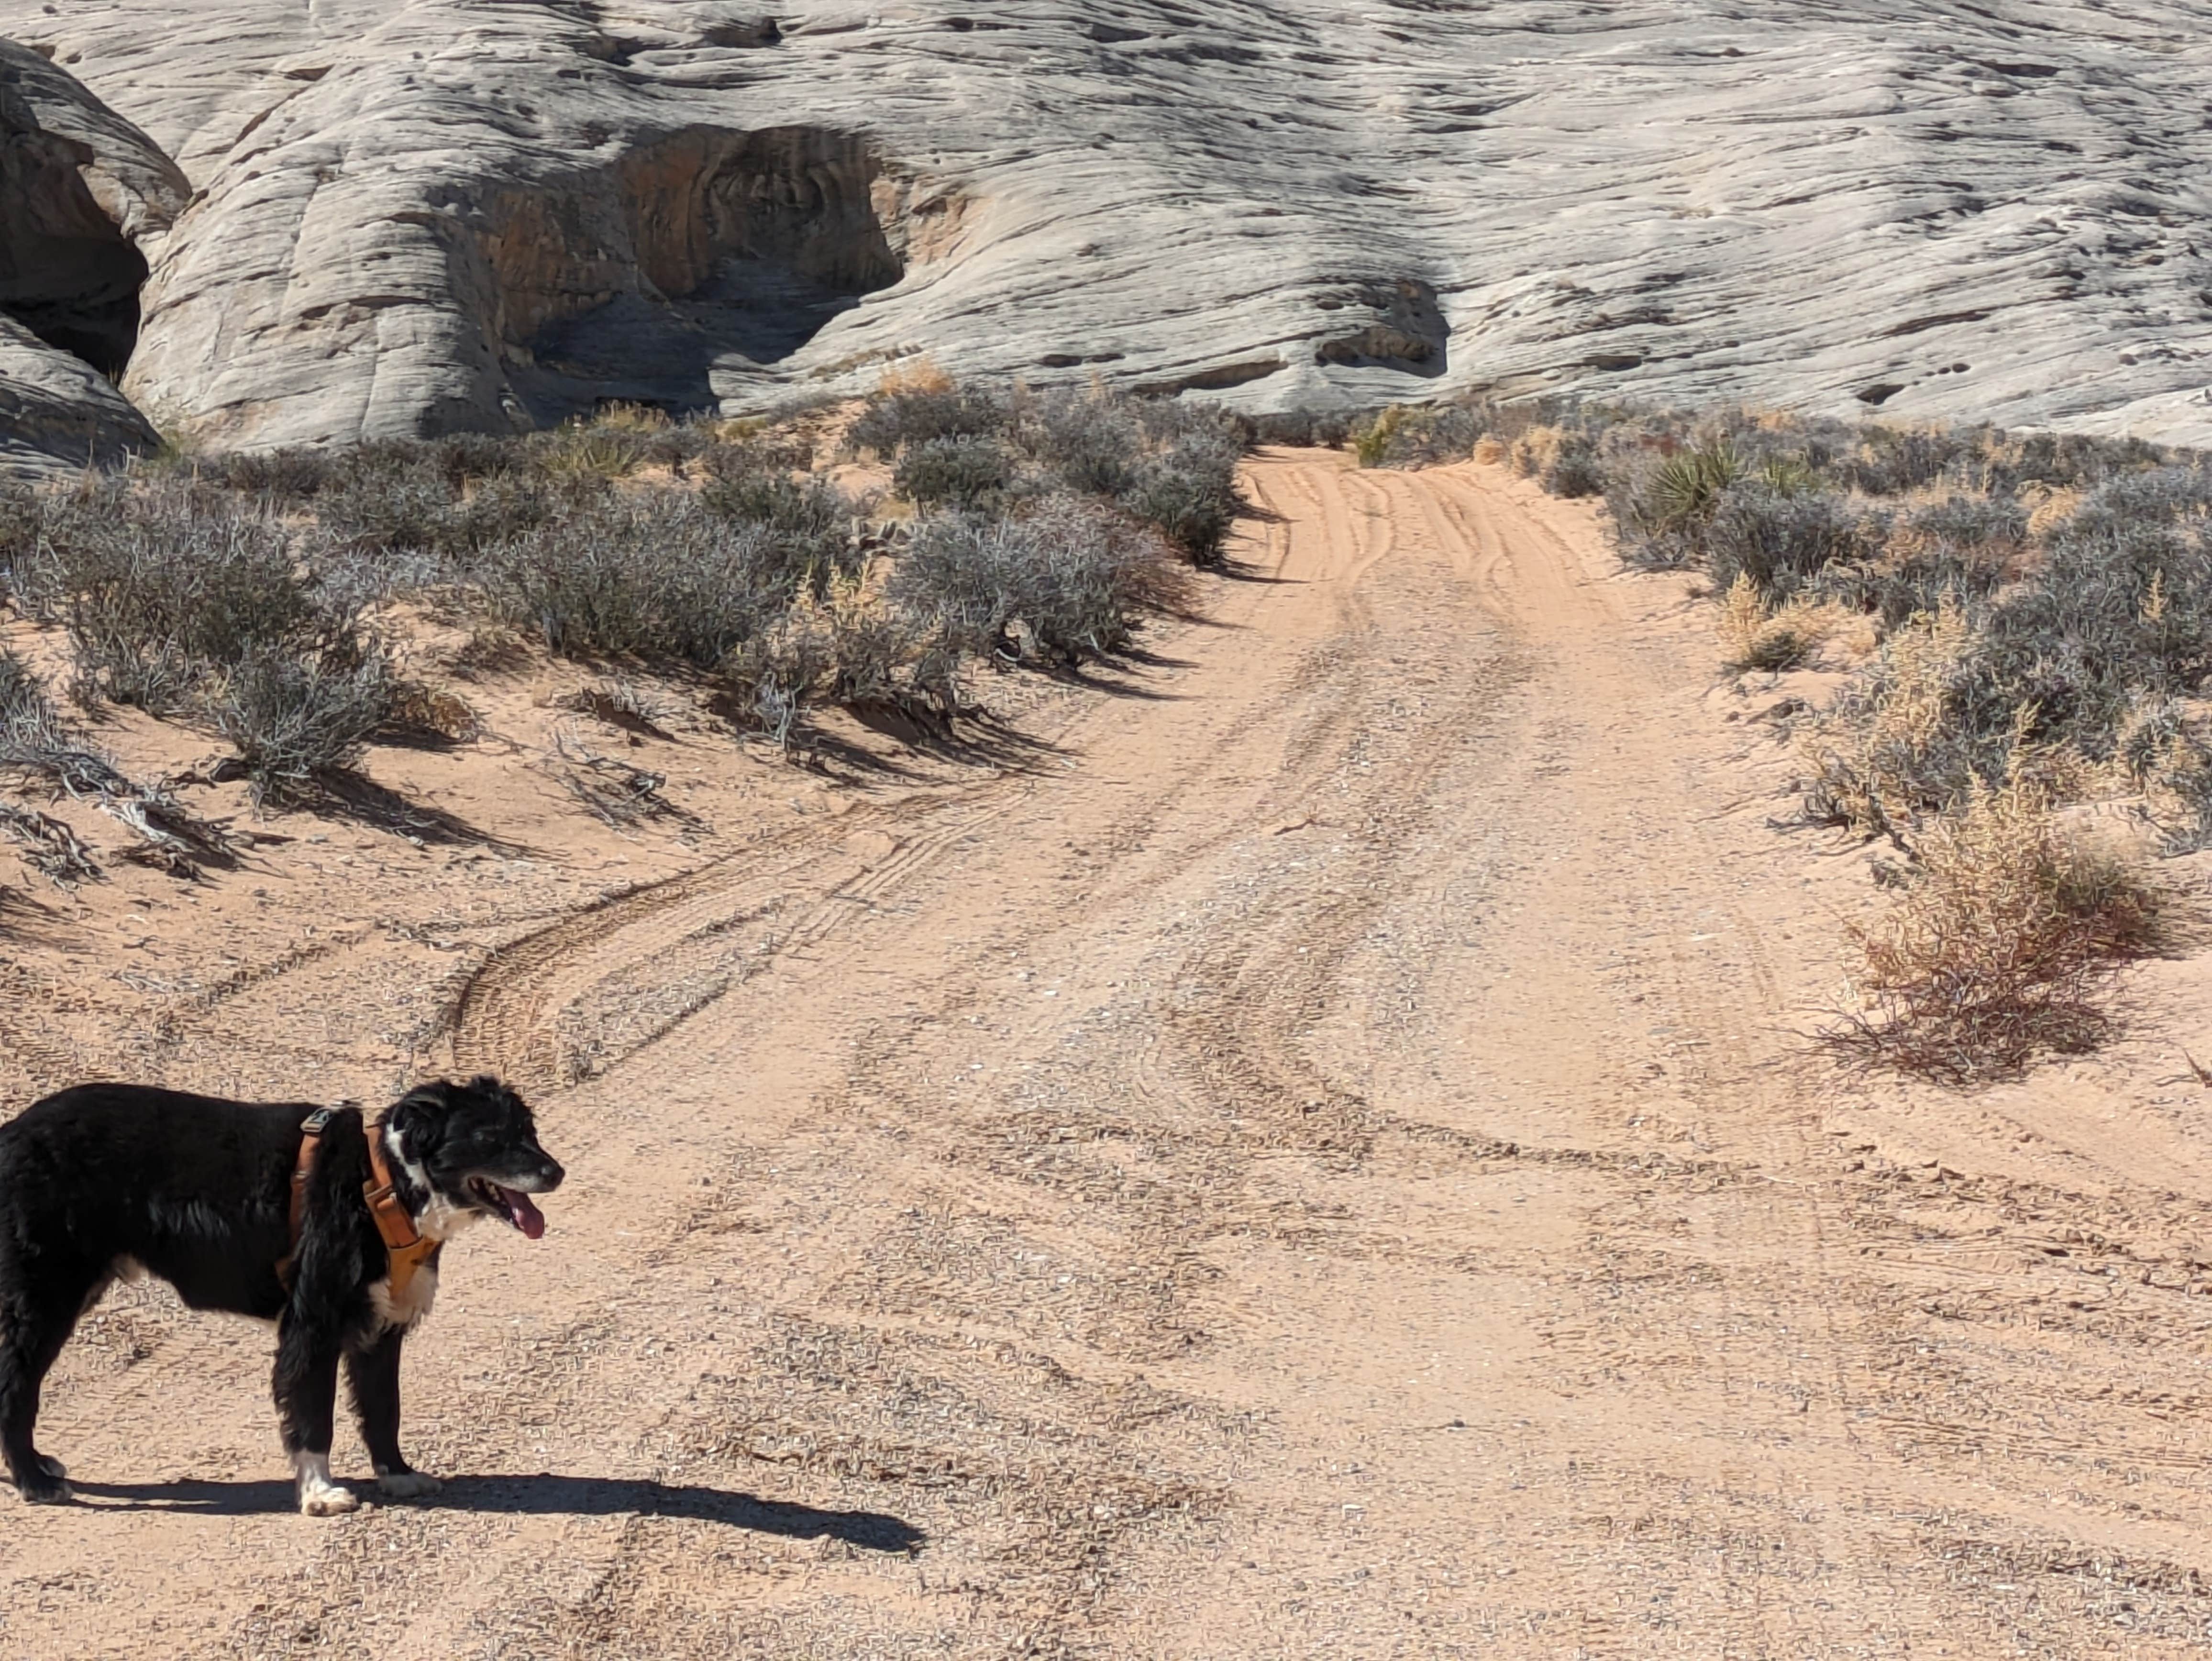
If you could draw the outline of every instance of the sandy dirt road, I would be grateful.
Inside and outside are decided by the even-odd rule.
[[[135,1288],[113,1294],[57,1372],[42,1441],[72,1467],[83,1504],[37,1511],[0,1498],[0,1652],[12,1657],[1174,1657],[2187,1655],[2212,1641],[2211,1421],[2195,1108],[2065,1119],[2057,1084],[1967,1100],[1838,1080],[1798,1036],[1836,979],[1836,915],[1866,887],[1847,857],[1773,830],[1774,745],[1711,707],[1711,640],[1673,585],[1617,575],[1586,511],[1486,467],[1363,474],[1334,454],[1263,453],[1237,569],[1132,696],[1088,701],[1021,765],[925,791],[856,790],[838,814],[522,934],[456,984],[437,1059],[518,1076],[571,1175],[543,1244],[477,1233],[454,1250],[438,1313],[408,1353],[411,1457],[454,1479],[442,1499],[315,1523],[291,1515],[264,1399],[267,1338]],[[216,1009],[234,1050],[266,1036]]]

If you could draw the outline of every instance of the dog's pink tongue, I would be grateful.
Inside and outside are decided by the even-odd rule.
[[[526,1238],[534,1241],[543,1237],[546,1220],[527,1195],[514,1189],[501,1189],[512,1222]]]

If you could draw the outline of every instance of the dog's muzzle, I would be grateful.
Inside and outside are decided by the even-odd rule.
[[[506,1185],[483,1176],[471,1177],[466,1183],[472,1196],[487,1209],[501,1216],[512,1226],[533,1241],[543,1237],[546,1220],[531,1197],[532,1193],[548,1193],[559,1185],[564,1174],[559,1166],[548,1159],[544,1170],[534,1175],[528,1188]]]

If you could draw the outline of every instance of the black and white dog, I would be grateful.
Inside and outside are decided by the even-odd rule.
[[[499,1216],[534,1240],[545,1225],[530,1196],[555,1189],[564,1172],[540,1146],[528,1105],[495,1078],[434,1083],[410,1091],[371,1126],[351,1107],[321,1115],[308,1141],[312,1105],[248,1104],[120,1084],[85,1085],[45,1098],[0,1129],[0,1452],[25,1500],[66,1500],[64,1468],[33,1445],[42,1381],[76,1324],[115,1279],[149,1271],[172,1283],[189,1306],[245,1314],[278,1323],[273,1391],[302,1512],[319,1517],[354,1510],[359,1500],[328,1473],[341,1358],[380,1488],[393,1497],[434,1493],[436,1481],[410,1469],[399,1448],[401,1343],[433,1301],[439,1245],[480,1216]]]

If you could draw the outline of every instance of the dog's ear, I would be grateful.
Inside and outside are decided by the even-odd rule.
[[[442,1141],[454,1086],[442,1080],[420,1086],[410,1091],[385,1114],[385,1122],[408,1161],[420,1166],[432,1158]]]

